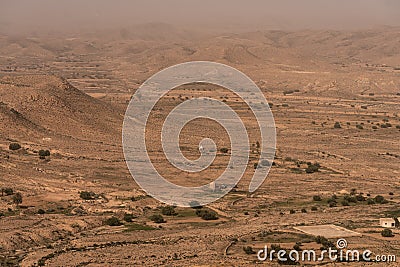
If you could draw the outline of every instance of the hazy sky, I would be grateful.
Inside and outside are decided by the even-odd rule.
[[[45,0],[44,0],[0,0],[0,31],[36,31],[40,29],[49,30],[69,30],[73,31],[80,28],[95,29],[121,27],[128,27],[135,24],[157,22],[176,24],[185,27],[199,26],[221,28],[288,29],[303,28],[366,28],[384,25],[400,25],[400,0]]]

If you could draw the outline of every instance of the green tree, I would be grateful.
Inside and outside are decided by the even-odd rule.
[[[176,216],[177,214],[176,210],[175,212],[175,207],[171,206],[166,206],[161,208],[161,213],[166,216]]]
[[[382,236],[385,237],[392,237],[394,236],[392,230],[388,229],[384,229],[381,233]]]
[[[23,202],[23,198],[21,193],[17,192],[19,193],[16,193],[13,197],[13,203],[17,205],[17,206],[21,204]]]
[[[113,216],[113,217],[107,219],[104,223],[109,226],[118,226],[122,225],[122,223],[118,218]]]
[[[18,143],[12,143],[9,145],[9,149],[14,151],[17,150],[21,149],[21,145]]]
[[[151,220],[156,223],[164,223],[166,222],[163,217],[163,216],[159,214],[155,214],[151,216],[150,219]]]

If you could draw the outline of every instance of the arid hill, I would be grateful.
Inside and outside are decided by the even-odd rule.
[[[0,81],[1,117],[0,125],[3,130],[2,134],[9,138],[28,140],[33,142],[38,138],[72,138],[86,140],[110,141],[117,136],[120,131],[121,117],[116,109],[112,105],[93,98],[78,90],[65,80],[57,77],[39,75],[35,76],[3,77]]]

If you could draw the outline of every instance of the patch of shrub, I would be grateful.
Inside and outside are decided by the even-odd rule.
[[[318,211],[318,208],[315,206],[314,206],[310,209],[313,211]]]
[[[175,212],[175,207],[171,206],[164,206],[166,207],[162,207],[161,210],[162,215],[169,216],[176,216],[177,214],[176,210]]]
[[[388,229],[384,229],[381,233],[382,237],[392,237],[394,236],[392,230]]]
[[[87,191],[83,191],[81,192],[80,193],[80,198],[86,200],[92,200],[96,198],[98,196],[95,193],[90,191],[91,192]]]
[[[220,152],[226,154],[229,152],[229,149],[227,148],[222,148],[221,147]]]
[[[243,246],[243,250],[247,255],[251,255],[256,253],[251,246],[245,246],[244,248]]]
[[[357,198],[355,196],[345,195],[344,198],[344,200],[349,202],[350,203],[357,203]]]
[[[356,198],[357,201],[362,202],[366,201],[366,199],[361,193],[357,195]]]
[[[346,200],[344,200],[341,202],[342,206],[350,206],[349,202]]]
[[[315,242],[318,244],[320,244],[325,248],[334,248],[335,246],[333,242],[322,236],[318,236],[315,238]]]
[[[218,216],[217,216],[216,212],[206,209],[200,209],[196,211],[196,215],[204,220],[218,220]]]
[[[13,197],[13,203],[17,205],[21,204],[23,202],[23,198],[21,193],[17,192],[19,193],[16,193]]]
[[[328,202],[329,207],[336,207],[337,205],[337,201],[335,197],[331,197],[327,202]]]
[[[43,209],[39,209],[37,212],[37,214],[38,214],[42,215],[46,213]]]
[[[121,226],[122,224],[122,223],[118,218],[113,216],[113,217],[107,219],[104,223],[105,225],[112,226]]]
[[[5,195],[8,196],[15,194],[14,193],[12,188],[5,188],[3,189],[2,190],[2,194],[4,192]]]
[[[308,166],[305,171],[307,172],[305,173],[311,174],[319,171],[320,166],[318,165],[320,164],[312,164]]]
[[[164,223],[166,222],[161,214],[155,214],[151,216],[150,219],[152,221],[155,223]]]
[[[340,123],[338,122],[337,121],[334,125],[334,128],[337,129],[341,129],[342,128]]]
[[[304,207],[301,211],[303,213],[307,213],[307,211]]]
[[[313,197],[313,201],[322,201],[322,200],[321,196],[317,195],[316,195],[314,196]]]
[[[301,251],[301,243],[297,242],[299,243],[296,243],[293,247],[293,249],[297,251]]]
[[[48,150],[39,150],[39,153],[38,151],[39,156],[43,158],[43,157],[47,157],[50,156],[50,151]]]
[[[297,212],[295,210],[291,209],[290,212],[290,214],[295,214]]]
[[[368,206],[369,205],[372,205],[376,204],[375,200],[371,198],[370,197],[367,201]]]
[[[374,198],[374,199],[376,203],[381,204],[385,204],[389,202],[383,197],[384,196],[379,195]]]
[[[132,214],[126,213],[124,215],[124,221],[127,222],[132,222],[134,218],[134,216]]]
[[[21,145],[18,143],[11,143],[9,146],[9,150],[12,150],[13,151],[21,149]]]
[[[291,266],[295,266],[299,265],[299,262],[298,262],[293,259],[289,257],[290,258],[288,258],[284,260],[282,260],[278,259],[278,264],[280,265]],[[289,255],[290,251],[286,251],[286,254],[284,255]]]

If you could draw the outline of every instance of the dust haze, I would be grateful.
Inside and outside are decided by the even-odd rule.
[[[133,26],[138,24],[153,23],[166,23],[193,29],[198,28],[212,30],[233,30],[240,31],[272,29],[285,30],[312,29],[362,29],[380,26],[400,26],[400,2],[395,0],[355,0],[351,1],[343,0],[304,0],[300,1],[282,0],[254,0],[250,1],[226,0],[215,1],[171,0],[167,1],[155,0],[137,0],[133,1],[123,0],[118,1],[96,0],[79,1],[75,0],[62,0],[58,1],[46,0],[29,1],[25,0],[16,1],[2,0],[0,4],[0,31],[7,33],[18,33],[55,32],[66,31],[71,32],[84,30],[89,31]]]

